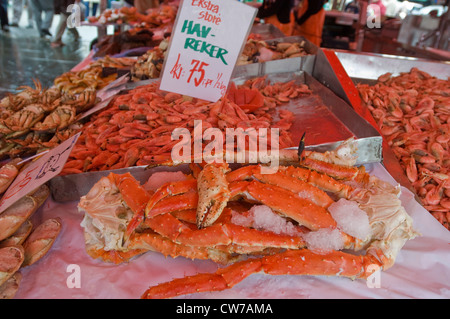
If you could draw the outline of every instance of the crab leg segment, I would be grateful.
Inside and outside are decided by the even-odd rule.
[[[227,245],[231,243],[230,238],[223,232],[221,224],[214,225],[198,230],[192,229],[185,225],[170,214],[161,214],[150,219],[146,219],[145,224],[156,231],[158,233],[166,237],[175,242],[184,244],[209,247],[219,245]]]
[[[133,234],[130,240],[129,248],[135,250],[154,251],[162,253],[165,257],[169,256],[173,258],[180,256],[192,259],[211,259],[208,248],[203,247],[189,246],[176,243],[171,240],[160,235],[150,230],[146,230],[146,231],[138,233]]]
[[[200,259],[204,260],[209,259],[213,260],[217,262],[226,263],[228,262],[227,257],[224,253],[221,254],[217,252],[213,255],[211,249],[204,247],[188,246],[176,243],[150,230],[146,230],[138,233],[133,233],[130,238],[128,248],[126,251],[111,250],[107,251],[103,249],[90,249],[86,252],[94,259],[99,258],[104,261],[118,264],[129,261],[133,257],[143,254],[149,251],[154,251],[173,258],[180,256],[192,259]]]
[[[287,190],[277,186],[261,183],[257,181],[238,181],[230,184],[230,190],[233,197],[240,195],[244,195],[250,200],[254,200],[268,206],[281,215],[292,219],[311,230],[317,230],[321,228],[336,228],[336,223],[329,213],[326,209],[300,197],[293,193]]]
[[[351,191],[352,191],[352,187],[341,182],[323,173],[317,172],[313,170],[307,168],[299,167],[294,167],[290,166],[288,167],[283,167],[281,168],[287,176],[301,180],[306,182],[326,192],[329,192],[334,194],[341,198],[348,198]]]
[[[286,248],[297,249],[306,245],[301,237],[285,235],[281,235],[266,231],[262,231],[228,223],[224,224],[217,223],[205,228],[199,229],[192,227],[186,225],[170,214],[162,214],[145,220],[144,224],[152,229],[159,234],[169,239],[178,244],[201,247],[215,247],[233,245],[256,247],[260,250],[267,247]]]
[[[342,252],[336,251],[324,254],[317,254],[307,249],[300,250],[288,250],[282,253],[277,254],[256,259],[248,259],[220,269],[213,274],[200,274],[178,279],[151,287],[140,297],[144,299],[153,299],[170,298],[186,294],[210,291],[219,291],[231,288],[238,283],[253,273],[263,272],[272,275],[311,275],[342,276],[354,279],[359,278],[366,278],[381,265],[373,256],[357,256]],[[368,267],[375,264],[375,267]]]
[[[323,173],[336,179],[341,180],[354,180],[358,182],[366,182],[366,179],[369,177],[365,170],[364,166],[359,167],[351,166],[344,166],[313,159],[306,157],[300,164],[318,172]]]
[[[315,275],[338,276],[348,277],[352,279],[361,278],[366,278],[370,275],[368,266],[373,265],[380,267],[381,265],[373,256],[357,256],[340,251],[335,251],[325,254],[317,254],[305,248],[300,250],[291,250],[275,255],[262,257],[264,272],[271,275],[283,275],[287,274],[294,275]],[[376,269],[373,267],[372,271]]]
[[[193,179],[186,180],[177,182],[169,182],[161,186],[152,196],[148,202],[145,208],[145,214],[147,217],[151,217],[151,211],[154,206],[161,200],[169,196],[180,195],[178,194],[186,193],[192,190],[196,190],[197,186],[197,180]]]
[[[233,244],[243,246],[256,247],[260,247],[262,251],[262,249],[269,247],[283,248],[296,249],[301,248],[307,246],[301,237],[277,234],[267,231],[262,231],[255,229],[249,228],[242,226],[231,224],[224,224],[225,230],[228,235],[232,240]]]
[[[130,173],[120,174],[122,175],[111,173],[108,177],[112,182],[116,184],[122,196],[128,207],[132,210],[134,214],[127,226],[127,229],[125,233],[125,240],[129,237],[134,230],[141,224],[144,219],[144,212],[146,205],[150,199],[150,195],[134,178]]]
[[[109,176],[112,180],[117,186],[129,208],[135,212],[142,214],[147,203],[150,199],[150,195],[148,193],[136,180],[130,173],[121,174],[117,174],[111,173]]]
[[[225,268],[219,269],[216,273],[210,274],[204,273],[177,279],[150,288],[140,297],[143,299],[160,299],[171,298],[182,295],[199,292],[216,291],[220,291],[231,288],[235,285],[243,280],[248,276],[261,270],[261,259],[251,259],[235,263]]]
[[[288,171],[282,167],[278,171],[267,174],[261,174],[261,165],[255,165],[253,166],[246,166],[235,170],[227,174],[227,181],[231,182],[239,180],[243,180],[254,179],[264,183],[273,185],[284,188],[297,194],[301,197],[310,200],[316,204],[323,207],[328,207],[335,201],[324,191],[315,187],[307,182],[307,178],[301,178],[288,174]]]
[[[88,255],[94,259],[98,258],[105,262],[110,262],[116,264],[118,264],[129,261],[132,258],[136,256],[144,253],[148,251],[148,249],[131,249],[127,251],[123,251],[111,250],[108,251],[101,248],[97,249],[92,248],[87,250]]]
[[[164,198],[156,203],[154,207],[146,214],[146,218],[152,218],[158,215],[163,214],[184,210],[194,209],[198,208],[197,207],[199,196],[196,190],[185,193],[174,196],[171,196]]]

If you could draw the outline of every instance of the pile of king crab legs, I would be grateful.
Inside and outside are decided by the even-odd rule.
[[[215,273],[204,273],[177,279],[151,287],[142,294],[141,298],[169,298],[192,293],[229,289],[253,273],[273,274],[344,276],[352,279],[367,278],[376,270],[385,270],[391,267],[404,244],[419,234],[413,228],[413,221],[402,206],[398,197],[399,188],[368,174],[363,166],[355,167],[356,144],[352,138],[343,142],[336,150],[323,153],[303,151],[299,157],[296,150],[283,150],[279,155],[281,162],[292,162],[269,173],[263,172],[261,164],[245,165],[232,171],[228,165],[219,161],[192,166],[192,172],[184,180],[166,183],[154,191],[148,191],[128,173],[120,175],[114,174],[101,178],[79,202],[78,207],[85,215],[81,225],[84,229],[87,252],[91,257],[114,263],[132,262],[132,258],[149,251],[158,252],[173,258],[180,256],[192,259],[209,259],[221,265]],[[256,215],[258,206],[262,206],[288,226],[290,232],[281,232],[259,226],[249,217],[252,212]],[[345,222],[348,216],[359,221],[356,228]],[[314,238],[326,241],[325,245],[317,243]],[[355,206],[350,214],[349,203]],[[339,209],[338,202],[346,204]],[[247,222],[236,222],[244,218]]]

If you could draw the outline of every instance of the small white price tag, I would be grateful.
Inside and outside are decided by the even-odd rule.
[[[62,143],[28,165],[25,169],[21,171],[4,194],[0,202],[0,212],[2,212],[9,207],[19,199],[28,194],[60,173],[70,154],[72,149],[81,133],[80,132]]]
[[[252,24],[256,15],[257,9],[234,0],[184,0],[180,5],[177,17],[171,38],[168,54],[165,60],[161,80],[160,89],[206,100],[215,102],[226,93],[228,84],[238,57],[247,38]]]

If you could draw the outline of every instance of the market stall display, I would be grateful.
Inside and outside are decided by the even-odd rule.
[[[262,77],[246,84],[247,88],[243,87],[237,90],[237,94],[231,95],[213,103],[159,90],[159,82],[137,87],[116,97],[107,108],[95,115],[84,126],[80,137],[62,173],[64,174],[113,169],[170,162],[172,148],[180,141],[172,140],[172,131],[177,128],[185,128],[192,132],[196,124],[195,120],[199,121],[203,130],[215,127],[225,134],[226,128],[280,128],[280,148],[290,147],[294,146],[289,131],[294,119],[292,111],[279,110],[279,106],[295,98],[312,94],[306,85],[291,82],[285,83],[269,83]],[[253,99],[248,102],[244,101],[246,94],[253,94]],[[270,148],[270,131],[267,140]],[[222,143],[227,142],[224,137]]]
[[[302,37],[283,37],[263,40],[258,38],[257,34],[251,33],[249,37],[237,62],[237,66],[290,58],[303,57],[307,55],[313,55],[317,53],[318,48],[306,40]],[[159,78],[165,58],[165,53],[168,48],[170,38],[165,38],[159,45],[149,50],[138,58],[131,70],[131,77],[133,81],[139,81],[149,79]]]
[[[33,155],[39,152],[57,145],[71,136],[78,131],[77,116],[94,106],[98,101],[96,90],[88,88],[79,94],[71,94],[60,91],[58,87],[43,88],[38,80],[35,80],[35,88],[25,86],[22,91],[16,94],[10,94],[1,100],[0,106],[1,110],[0,129],[1,138],[0,143],[1,148],[0,155],[1,159]]]
[[[201,132],[215,127],[223,135],[220,145],[227,143],[226,130],[233,129],[252,130],[267,129],[264,141],[271,148],[271,129],[279,129],[279,141],[277,146],[281,149],[298,146],[302,134],[306,132],[309,146],[335,147],[334,143],[356,136],[361,150],[360,164],[380,160],[379,153],[381,138],[373,128],[362,120],[352,109],[309,75],[298,69],[299,65],[290,65],[290,70],[298,72],[275,73],[257,76],[247,76],[235,79],[237,90],[233,85],[225,98],[213,103],[159,90],[157,80],[145,85],[132,84],[136,87],[117,96],[106,109],[96,114],[86,124],[74,150],[64,168],[63,174],[76,174],[101,170],[107,170],[146,165],[173,165],[172,148],[181,141],[172,138],[172,132],[176,129],[185,129],[191,134],[197,126]],[[319,134],[325,128],[329,131],[329,135]],[[209,142],[205,140],[201,143],[205,147]],[[332,108],[340,109],[337,114]],[[57,187],[61,192],[65,187]],[[195,143],[195,137],[190,142]]]
[[[438,79],[419,69],[414,68],[395,77],[388,73],[379,77],[375,85],[357,84],[362,100],[371,112],[381,131],[399,160],[423,205],[429,211],[447,228],[449,228],[450,193],[449,176],[449,143],[450,137],[448,120],[450,115],[449,108],[450,83],[448,80]]]
[[[160,76],[163,65],[165,58],[165,53],[168,47],[169,42],[169,38],[165,38],[165,39],[161,41],[159,45],[149,50],[145,53],[139,57],[133,65],[130,71],[130,76],[132,81],[139,81],[149,79],[156,79]]]
[[[136,59],[124,57],[120,58],[116,57],[111,57],[107,55],[105,57],[91,61],[88,65],[81,70],[74,70],[66,72],[54,79],[54,85],[63,92],[74,94],[78,94],[88,88],[99,90],[103,88],[113,81],[117,79],[118,74],[118,70],[129,69],[136,61]]]
[[[119,73],[129,69],[136,59],[128,58],[114,58],[108,56],[91,62],[79,71],[69,71],[55,78],[53,87],[43,88],[39,81],[35,80],[35,88],[29,87],[22,87],[19,93],[9,95],[1,100],[0,105],[2,115],[0,127],[0,155],[2,159],[29,156],[53,147],[77,133],[82,128],[82,123],[78,121],[79,116],[99,102],[98,92],[112,82],[117,79]]]
[[[237,65],[243,65],[251,63],[256,63],[296,57],[301,57],[310,54],[315,54],[318,49],[301,37],[288,37],[263,41],[254,39],[249,37],[245,45],[242,53],[237,62]]]
[[[98,16],[89,17],[88,21],[82,23],[83,26],[95,26],[99,28],[99,38],[94,45],[94,58],[103,57],[106,55],[121,55],[138,56],[142,55],[145,51],[158,45],[161,40],[166,36],[170,34],[178,9],[178,4],[161,4],[159,7],[150,9],[144,14],[138,12],[135,7],[123,7],[116,9],[108,9],[104,11]],[[114,34],[110,35],[106,34],[106,26],[114,26]]]
[[[353,278],[367,278],[376,266],[388,269],[394,264],[397,255],[406,241],[415,237],[417,233],[412,227],[412,220],[401,205],[396,188],[369,175],[362,169],[352,166],[356,161],[354,141],[347,141],[334,151],[325,153],[307,152],[299,163],[281,167],[273,174],[262,174],[261,165],[248,166],[232,171],[227,164],[206,164],[199,173],[177,182],[169,182],[149,192],[129,175],[110,175],[100,180],[87,195],[80,199],[79,208],[86,214],[82,223],[86,236],[86,248],[90,256],[114,263],[121,263],[147,251],[156,251],[173,258],[182,256],[193,259],[209,259],[222,264],[231,265],[213,274],[201,274],[151,288],[144,293],[143,298],[164,298],[197,292],[221,290],[230,288],[249,275],[262,270],[269,274],[302,274],[346,276]],[[358,259],[355,255],[334,251],[344,249],[356,250],[367,249],[370,253]],[[297,150],[292,150],[291,158],[297,158]],[[242,204],[242,199],[257,206]],[[328,174],[320,169],[326,166]],[[336,160],[346,165],[337,165]],[[353,209],[352,203],[358,203]]]
[[[162,4],[157,8],[149,9],[144,15],[138,12],[135,7],[123,7],[119,9],[107,9],[98,16],[92,16],[88,18],[89,23],[110,24],[118,24],[136,25],[141,27],[154,28],[161,27],[172,24],[174,22],[177,12],[178,7],[174,5],[168,5]]]
[[[147,50],[156,46],[162,41],[162,38],[158,36],[154,36],[154,32],[146,28],[135,28],[112,35],[107,35],[98,41],[94,46],[95,53],[93,58],[103,57],[107,55],[113,56],[139,48],[138,55],[142,49],[147,49]]]
[[[130,262],[116,265],[91,258],[86,252],[84,230],[79,226],[85,215],[77,210],[78,201],[62,203],[49,198],[41,212],[34,216],[40,219],[62,217],[64,226],[49,255],[37,263],[22,270],[22,275],[30,280],[23,280],[15,298],[22,299],[59,298],[92,299],[107,299],[111,298],[130,299],[139,298],[150,287],[173,279],[205,272],[214,273],[218,268],[217,264],[208,260],[192,260],[183,257],[171,258],[156,252],[148,252],[137,257]],[[402,204],[413,220],[415,229],[422,235],[407,242],[399,254],[395,264],[391,269],[381,273],[377,287],[364,280],[350,280],[333,276],[306,276],[284,275],[271,276],[260,274],[252,274],[231,289],[213,292],[207,292],[177,297],[191,299],[189,298],[213,299],[217,298],[256,299],[352,298],[439,298],[448,298],[448,282],[441,280],[450,275],[447,265],[449,261],[448,246],[450,235],[444,227],[414,200],[414,196],[406,188],[402,188],[401,196]],[[368,173],[388,182],[394,186],[398,183],[387,173],[379,163],[366,165]],[[76,269],[81,270],[78,278]]]
[[[23,269],[34,264],[48,253],[59,234],[61,227],[61,219],[57,218],[47,219],[35,226],[31,221],[32,216],[44,203],[50,194],[49,188],[44,184],[34,191],[20,199],[15,203],[0,214],[0,299],[10,299],[14,297],[20,287],[22,280],[29,280],[22,273]]]
[[[376,298],[448,298],[449,255],[448,205],[448,80],[439,80],[417,68],[398,76],[384,75],[375,85],[357,84],[360,96],[380,127],[370,125],[345,95],[350,78],[328,66],[327,56],[298,37],[271,39],[274,29],[263,28],[264,35],[252,34],[235,69],[228,93],[215,103],[160,90],[158,80],[169,38],[157,43],[126,43],[122,39],[145,38],[140,32],[160,41],[175,19],[176,7],[162,6],[142,16],[133,9],[112,10],[89,22],[93,25],[125,25],[132,28],[100,40],[98,51],[94,50],[79,67],[56,78],[53,88],[28,87],[1,100],[1,153],[7,164],[0,167],[0,190],[6,190],[23,165],[19,156],[32,155],[56,145],[76,133],[81,132],[62,173],[0,214],[0,298]],[[208,154],[214,159],[236,159],[241,148],[235,143],[232,151],[225,146],[227,129],[268,130],[262,138],[270,149],[272,129],[280,129],[279,152],[273,153],[280,165],[265,175],[262,161],[239,163],[207,163],[195,153],[174,160],[171,151],[180,141],[171,136],[175,129],[184,129],[195,144],[197,131],[201,133],[201,150],[212,149],[203,135],[208,129],[217,129],[226,151]],[[396,154],[421,198],[420,203],[384,169],[381,144],[384,138]],[[130,81],[114,87],[102,109],[79,122],[77,115],[99,104],[99,91],[130,69]],[[136,59],[108,56],[125,51],[135,45],[138,50],[154,46]],[[373,289],[368,281],[374,276],[378,281],[382,275],[381,285]],[[71,276],[70,269],[83,269]],[[94,57],[99,52],[107,56]],[[422,273],[412,280],[412,274]]]

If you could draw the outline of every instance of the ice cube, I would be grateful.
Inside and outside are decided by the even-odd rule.
[[[344,238],[339,230],[335,228],[323,228],[316,231],[313,231],[303,234],[302,237],[305,241],[308,249],[318,253],[326,253],[335,250],[340,250],[344,248]]]
[[[357,238],[363,240],[370,236],[371,230],[369,219],[367,214],[364,210],[360,209],[357,202],[348,200],[341,198],[336,202],[330,205],[328,209],[331,214],[333,218],[337,223],[339,228],[345,233],[349,235]]]

